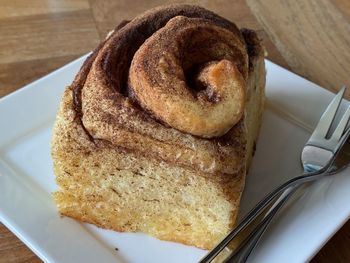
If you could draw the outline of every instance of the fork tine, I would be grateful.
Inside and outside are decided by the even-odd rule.
[[[343,116],[339,123],[330,139],[338,141],[341,137],[345,129],[346,128],[350,118],[350,106],[349,106]]]
[[[333,121],[340,104],[346,88],[344,85],[342,88],[333,99],[321,117],[312,135],[311,135],[310,139],[313,139],[313,137],[322,137],[320,136],[326,137],[329,130]]]

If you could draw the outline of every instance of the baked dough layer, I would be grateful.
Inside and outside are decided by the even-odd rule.
[[[249,30],[240,31],[230,22],[202,8],[184,5],[175,5],[151,10],[113,32],[93,53],[85,62],[71,86],[66,87],[54,127],[52,142],[52,155],[57,183],[60,190],[53,194],[61,214],[103,227],[120,231],[145,232],[161,239],[174,241],[210,250],[232,227],[235,223],[247,168],[250,162],[261,121],[264,101],[265,71],[263,49],[255,33]],[[179,15],[206,19],[236,32],[240,41],[244,43],[249,61],[246,72],[245,89],[246,98],[244,116],[223,136],[208,139],[196,136],[171,127],[141,105],[131,90],[127,86],[129,66],[138,46],[143,43],[135,32],[142,32],[144,39],[165,25],[168,20]],[[115,53],[122,48],[122,53]]]

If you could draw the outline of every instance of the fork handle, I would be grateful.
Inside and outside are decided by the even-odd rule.
[[[296,191],[302,184],[298,184],[290,187],[283,192],[277,200],[273,204],[271,208],[265,209],[263,213],[264,215],[261,219],[261,217],[256,218],[251,224],[257,226],[254,228],[248,226],[247,228],[250,232],[249,236],[244,239],[244,240],[240,242],[240,246],[231,252],[223,261],[223,263],[245,263],[269,225],[275,217],[275,216],[286,203],[288,200]],[[258,223],[254,222],[258,219]],[[266,209],[268,211],[265,213]]]
[[[262,199],[246,216],[224,239],[205,256],[198,263],[208,263],[218,256],[229,243],[236,248],[240,244],[232,245],[232,241],[234,238],[236,243],[239,243],[246,238],[254,227],[253,222],[254,220],[255,225],[260,222],[266,213],[272,206],[277,197],[281,196],[284,191],[290,187],[304,184],[306,182],[313,181],[325,175],[324,171],[321,171],[312,173],[304,174],[297,177],[291,179],[281,185],[275,189]]]

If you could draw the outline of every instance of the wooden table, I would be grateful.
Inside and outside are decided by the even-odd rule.
[[[106,34],[110,30],[123,19],[129,19],[149,8],[167,2],[184,2],[202,5],[237,23],[241,27],[247,27],[257,30],[269,53],[268,58],[286,68],[334,92],[343,84],[350,84],[350,0],[344,0],[224,0],[170,1],[152,0],[146,1],[108,0],[104,1],[90,0],[11,0],[0,0],[0,97],[5,95],[42,76],[93,49]],[[311,262],[350,262],[350,221],[325,245]],[[33,253],[0,223],[0,262],[41,262]]]

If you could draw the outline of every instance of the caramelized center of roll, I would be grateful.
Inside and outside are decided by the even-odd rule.
[[[223,135],[240,120],[244,112],[245,96],[245,89],[248,67],[248,58],[245,47],[242,43],[238,35],[229,30],[218,26],[205,19],[176,16],[168,21],[166,25],[157,31],[143,43],[134,55],[129,72],[129,86],[140,105],[145,109],[150,112],[158,119],[170,126],[184,132],[203,137],[209,138]]]

